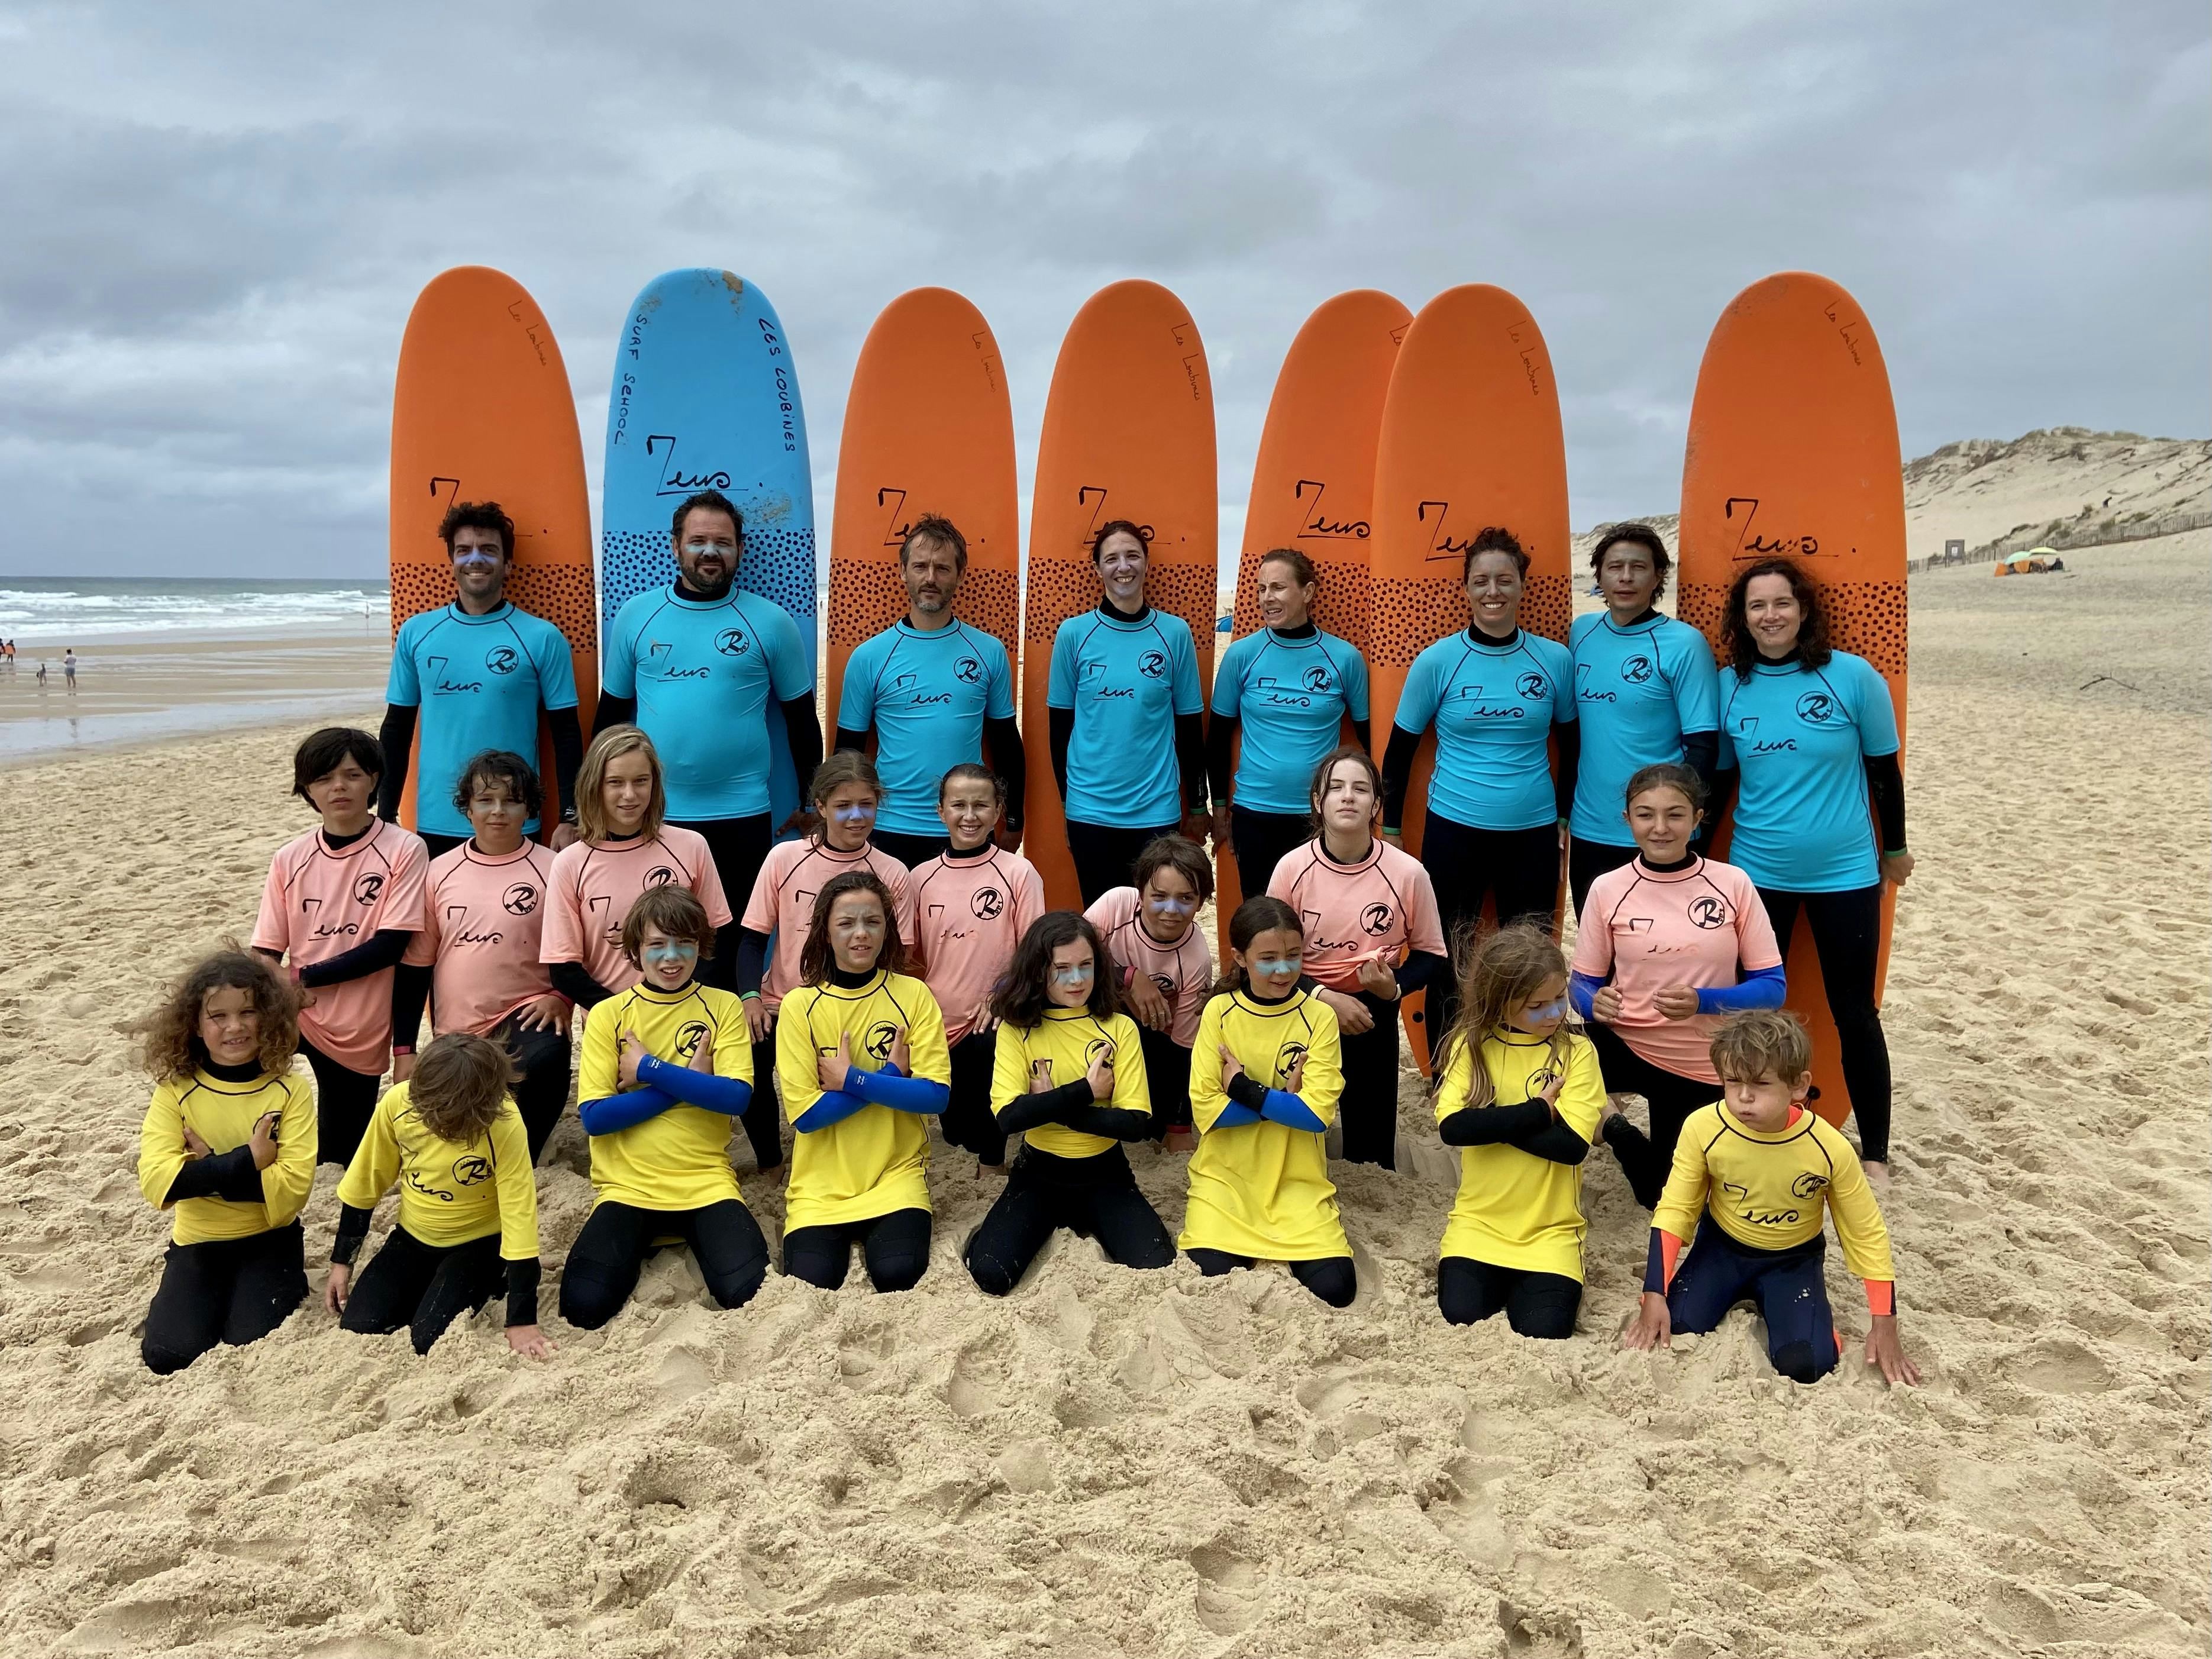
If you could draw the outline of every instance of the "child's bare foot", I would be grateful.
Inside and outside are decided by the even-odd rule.
[[[1871,1188],[1878,1197],[1887,1197],[1891,1183],[1891,1174],[1888,1164],[1885,1161],[1863,1161],[1863,1168]]]
[[[1183,1127],[1169,1128],[1164,1136],[1163,1143],[1164,1151],[1188,1156],[1195,1150],[1197,1138],[1194,1129]]]

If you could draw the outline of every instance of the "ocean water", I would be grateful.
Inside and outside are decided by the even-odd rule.
[[[0,638],[16,639],[21,651],[40,648],[54,652],[88,641],[124,641],[164,635],[321,635],[389,629],[389,584],[377,580],[291,580],[268,579],[0,577]]]

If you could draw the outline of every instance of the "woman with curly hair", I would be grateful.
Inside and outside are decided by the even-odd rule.
[[[300,994],[264,957],[232,947],[209,956],[193,967],[143,1025],[145,1064],[155,1085],[142,1130],[138,1180],[148,1202],[174,1213],[173,1237],[141,1340],[144,1363],[159,1375],[180,1370],[220,1342],[243,1346],[272,1332],[307,1295],[300,1213],[310,1193],[318,1157],[318,1121],[311,1089],[291,1068],[299,1038]]]

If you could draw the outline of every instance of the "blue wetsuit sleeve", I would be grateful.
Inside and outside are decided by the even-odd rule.
[[[1778,966],[1748,972],[1736,986],[1697,989],[1698,1014],[1729,1013],[1747,1010],[1781,1007],[1786,999],[1786,975],[1784,968]]]
[[[1233,1100],[1224,1105],[1211,1127],[1214,1129],[1232,1127],[1241,1127],[1262,1121],[1261,1113]]]
[[[1271,1088],[1267,1091],[1266,1103],[1261,1115],[1268,1121],[1297,1129],[1317,1133],[1324,1132],[1327,1127],[1298,1095]]]
[[[855,1066],[848,1069],[843,1091],[867,1103],[881,1104],[893,1109],[924,1115],[942,1113],[949,1101],[949,1085],[928,1079],[903,1076],[890,1069],[872,1073]]]
[[[743,1114],[754,1093],[750,1084],[744,1079],[702,1073],[648,1056],[641,1060],[638,1072],[641,1081],[684,1103],[732,1117]]]
[[[1607,977],[1576,972],[1570,975],[1569,998],[1571,1007],[1579,1018],[1587,1020],[1592,1018],[1592,1007],[1595,994],[1607,982]],[[1700,1012],[1708,1012],[1704,1006],[1704,993],[1700,992]]]
[[[656,1088],[647,1087],[578,1103],[578,1117],[587,1135],[598,1136],[618,1132],[653,1118],[680,1103],[673,1097]]]
[[[809,1133],[824,1129],[854,1115],[863,1109],[868,1103],[846,1091],[825,1091],[793,1121],[793,1127],[798,1133]]]

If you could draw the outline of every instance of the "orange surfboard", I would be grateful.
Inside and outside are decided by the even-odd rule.
[[[1681,500],[1679,615],[1705,632],[1725,665],[1725,596],[1739,566],[1776,554],[1797,559],[1819,582],[1834,647],[1865,657],[1887,680],[1900,737],[1905,730],[1907,671],[1905,522],[1898,433],[1887,368],[1876,338],[1853,298],[1837,283],[1808,272],[1773,275],[1742,291],[1725,310],[1711,337],[1700,367],[1689,427]],[[1809,927],[1800,918],[1787,957],[1788,1006],[1805,1020],[1814,1042],[1815,1110],[1840,1127],[1850,1106],[1838,1062],[1838,1044]],[[1877,1004],[1886,976],[1896,889],[1884,891]],[[1728,825],[1722,824],[1715,845],[1724,858]]]
[[[463,266],[441,273],[417,297],[402,339],[394,395],[390,471],[390,552],[392,626],[453,600],[450,558],[436,529],[455,501],[497,501],[515,523],[514,557],[505,592],[514,605],[557,625],[568,641],[586,732],[596,702],[598,641],[589,507],[580,434],[565,366],[550,330],[529,293],[512,277],[486,266]],[[541,732],[539,768],[547,800],[540,824],[556,823],[559,811],[550,739]],[[400,818],[414,826],[418,768],[410,764]]]
[[[1145,527],[1149,548],[1147,600],[1155,609],[1181,617],[1192,629],[1202,685],[1210,685],[1214,644],[1218,530],[1216,450],[1211,383],[1203,344],[1187,308],[1168,289],[1132,279],[1109,285],[1085,304],[1072,324],[1055,363],[1040,436],[1025,590],[1022,715],[1029,772],[1024,853],[1041,872],[1051,908],[1081,908],[1050,753],[1046,698],[1053,641],[1060,622],[1097,605],[1102,590],[1089,554],[1096,526],[1121,517]]]
[[[1298,331],[1276,381],[1256,457],[1234,594],[1233,635],[1242,636],[1261,627],[1254,591],[1261,556],[1276,547],[1294,547],[1314,562],[1318,577],[1314,622],[1367,653],[1371,604],[1369,565],[1376,452],[1384,402],[1401,343],[1413,316],[1399,300],[1375,289],[1341,293],[1318,307]],[[1224,851],[1217,854],[1217,919],[1220,950],[1225,954],[1228,921],[1243,896],[1235,860]]]
[[[1571,617],[1571,544],[1565,464],[1557,389],[1543,337],[1525,305],[1503,289],[1474,283],[1446,290],[1422,309],[1405,337],[1389,387],[1378,441],[1370,559],[1373,596],[1370,657],[1374,750],[1380,762],[1412,662],[1431,642],[1471,625],[1462,574],[1466,548],[1481,528],[1496,525],[1513,531],[1531,559],[1520,617],[1523,628],[1565,643]],[[1406,848],[1418,854],[1434,742],[1425,738],[1403,811]],[[1430,1048],[1424,993],[1406,998],[1403,1017],[1416,1060],[1427,1070]]]
[[[927,513],[949,518],[968,541],[968,562],[955,607],[956,617],[998,637],[1012,663],[1018,658],[1018,559],[1016,463],[1010,402],[999,346],[981,313],[963,296],[943,288],[921,288],[900,295],[879,315],[861,348],[847,407],[838,461],[828,604],[827,727],[833,741],[846,666],[855,647],[907,615],[908,605],[899,575],[898,549],[912,520]]]

